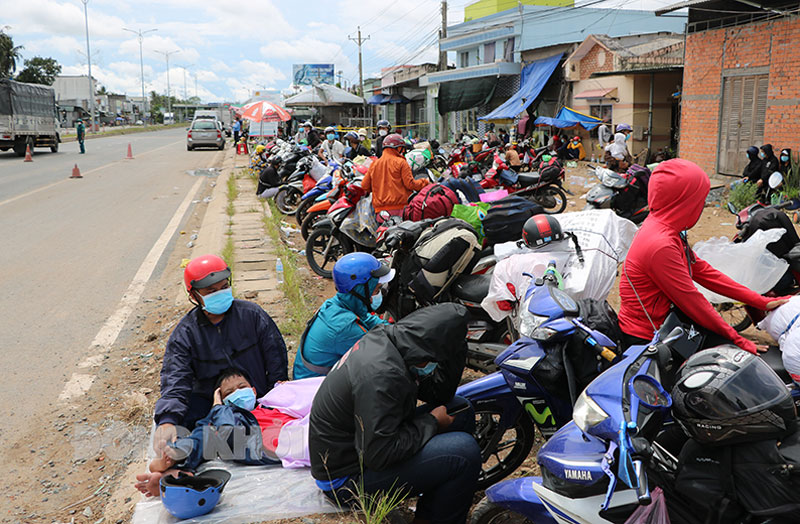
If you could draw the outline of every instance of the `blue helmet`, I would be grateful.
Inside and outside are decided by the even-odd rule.
[[[633,132],[632,131],[632,127],[628,124],[624,123],[621,123],[616,126],[616,132],[629,131]]]
[[[170,475],[164,475],[160,480],[160,487],[161,499],[164,506],[172,515],[182,520],[206,514],[212,511],[218,502],[224,488],[231,476],[228,471],[220,469],[212,469],[194,476],[180,474],[177,478]]]
[[[333,278],[336,291],[342,293],[351,293],[357,285],[367,283],[373,278],[377,278],[379,283],[389,282],[394,275],[394,271],[390,269],[387,265],[379,261],[373,256],[367,253],[359,252],[345,255],[335,263],[333,270]],[[365,299],[368,299],[372,289],[365,294]]]
[[[360,141],[360,139],[358,135],[353,131],[349,131],[344,135],[344,137],[342,138],[356,141]]]

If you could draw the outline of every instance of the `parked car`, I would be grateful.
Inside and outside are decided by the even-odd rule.
[[[216,120],[208,119],[200,119],[194,121],[188,129],[187,134],[187,150],[191,151],[196,147],[216,147],[221,150],[224,149],[225,141],[220,127]]]

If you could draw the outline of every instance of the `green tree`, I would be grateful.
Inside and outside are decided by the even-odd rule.
[[[21,59],[21,54],[22,46],[14,46],[13,40],[11,36],[5,32],[5,29],[0,29],[0,78],[11,78],[12,74],[16,71],[16,67],[17,61]]]
[[[56,77],[61,73],[62,67],[55,59],[36,56],[30,59],[24,61],[25,66],[16,77],[16,81],[47,85],[52,85]]]

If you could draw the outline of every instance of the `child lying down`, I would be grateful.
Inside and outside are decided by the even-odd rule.
[[[207,416],[198,422],[192,433],[169,444],[163,455],[152,460],[147,472],[136,476],[136,488],[148,497],[159,495],[159,481],[163,475],[177,476],[180,472],[191,474],[204,462],[218,458],[248,465],[270,465],[282,463],[286,467],[308,467],[307,419],[313,397],[322,380],[315,378],[279,384],[257,403],[254,389],[244,370],[231,368],[222,372],[217,380],[213,407]]]

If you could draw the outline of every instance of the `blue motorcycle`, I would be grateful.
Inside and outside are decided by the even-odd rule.
[[[312,189],[302,195],[302,199],[295,213],[295,218],[298,225],[302,225],[303,221],[308,213],[308,209],[316,202],[318,198],[328,193],[333,187],[333,175],[325,175],[324,177],[320,178]]]
[[[471,400],[476,416],[476,438],[481,448],[483,464],[478,489],[484,489],[509,475],[521,465],[528,456],[535,441],[535,427],[547,439],[572,418],[572,406],[579,390],[576,379],[579,374],[572,367],[569,351],[579,351],[578,358],[588,363],[592,379],[617,357],[616,344],[610,338],[586,325],[581,318],[578,304],[563,290],[563,281],[552,261],[541,278],[533,278],[522,300],[519,329],[520,338],[495,358],[495,362],[500,370],[459,387],[456,394]]]
[[[690,326],[671,327],[668,321],[648,346],[630,346],[615,365],[599,376],[583,391],[573,409],[572,421],[560,429],[543,446],[536,456],[543,476],[520,478],[499,483],[486,490],[486,496],[473,511],[471,524],[508,523],[623,523],[638,508],[651,502],[650,487],[657,486],[663,490],[672,522],[704,523],[705,515],[673,490],[680,464],[677,457],[686,437],[670,416],[671,396],[662,384],[672,386],[679,366],[702,346],[703,337]],[[785,383],[787,375],[773,353],[776,348],[766,353],[764,359]],[[800,392],[796,386],[789,385],[795,405],[800,404]],[[776,523],[785,521],[761,518],[747,521],[754,523]]]

